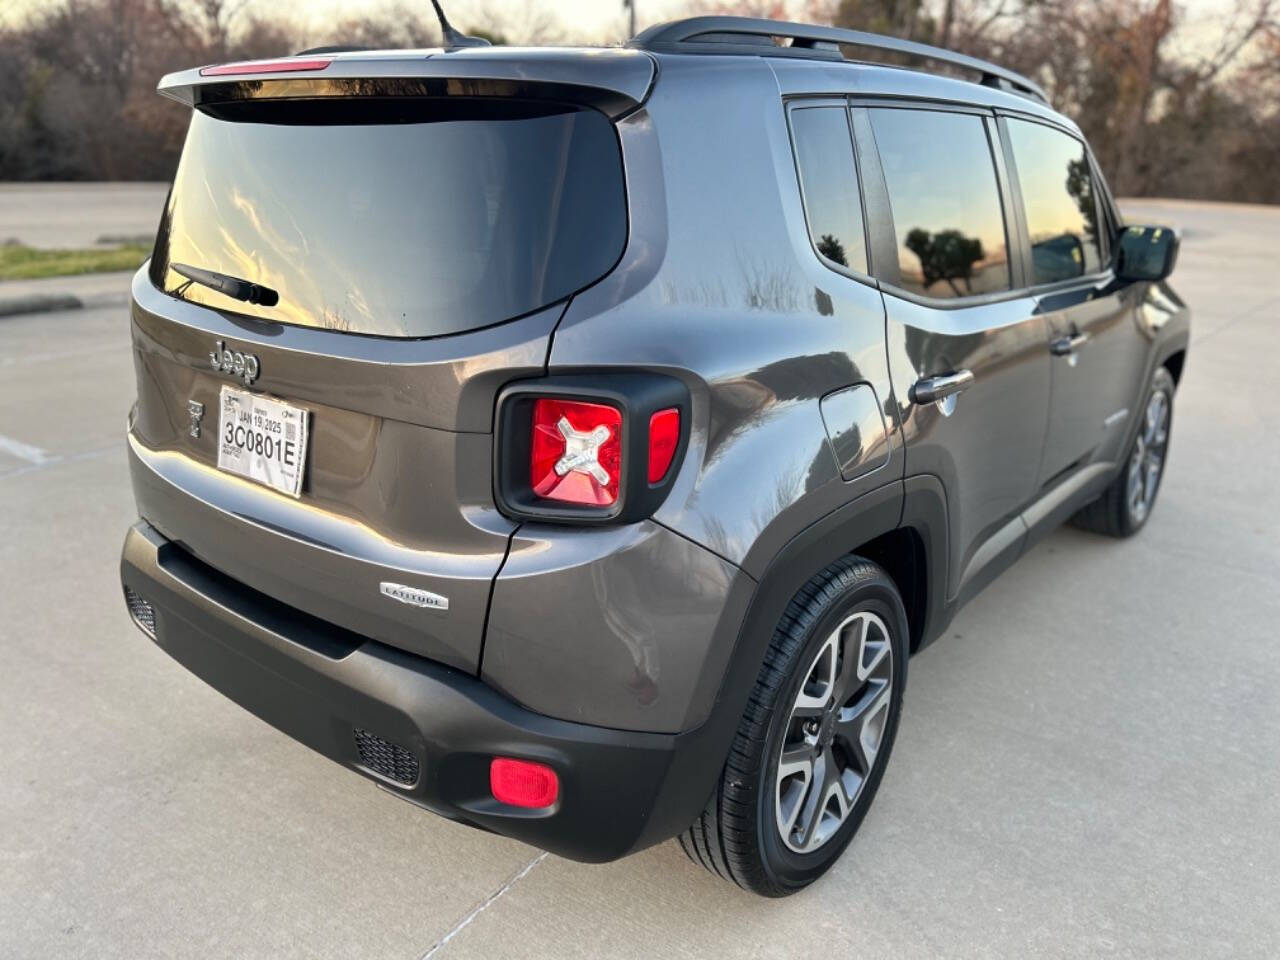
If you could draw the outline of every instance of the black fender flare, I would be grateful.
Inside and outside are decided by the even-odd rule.
[[[736,636],[727,667],[708,718],[701,726],[678,736],[679,743],[667,772],[661,798],[634,850],[668,839],[686,829],[701,811],[717,782],[775,629],[792,598],[814,574],[863,543],[897,529],[903,519],[904,481],[895,480],[856,498],[800,531],[774,556],[757,583]],[[913,516],[933,516],[925,498],[937,494],[927,490]]]
[[[919,609],[923,616],[919,629],[919,636],[914,652],[918,652],[939,637],[947,628],[959,605],[947,600],[950,556],[948,503],[945,488],[940,478],[931,474],[921,474],[905,478],[903,511],[900,526],[913,531],[919,539],[923,554],[923,565],[925,573],[924,602]]]
[[[1176,354],[1188,352],[1190,337],[1189,330],[1183,330],[1177,334],[1163,339],[1159,341],[1155,354],[1153,366],[1148,372],[1148,381],[1157,367],[1167,365],[1170,358]]]

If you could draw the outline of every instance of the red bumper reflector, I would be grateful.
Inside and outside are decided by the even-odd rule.
[[[559,786],[557,774],[550,767],[540,763],[509,758],[496,757],[491,761],[490,774],[490,786],[493,797],[501,803],[524,808],[544,808],[553,805],[558,797]]]
[[[622,415],[616,407],[602,404],[540,397],[533,405],[530,480],[533,493],[545,499],[594,506],[610,506],[618,500],[622,466]]]
[[[653,485],[664,479],[675,455],[680,435],[680,414],[678,409],[673,407],[655,412],[650,418],[649,433],[648,482]]]
[[[295,59],[276,60],[248,61],[205,67],[200,69],[200,76],[227,76],[253,74],[294,72],[323,70],[331,64],[332,58],[299,60]]]

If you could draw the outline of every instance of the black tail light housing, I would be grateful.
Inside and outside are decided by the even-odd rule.
[[[508,385],[499,396],[494,450],[496,502],[503,513],[515,519],[594,524],[632,522],[650,516],[662,504],[678,472],[688,444],[690,416],[689,390],[681,381],[665,375],[645,373],[559,375]],[[547,471],[553,466],[558,472],[563,484]],[[659,459],[651,471],[651,453]],[[660,460],[669,461],[664,471]]]

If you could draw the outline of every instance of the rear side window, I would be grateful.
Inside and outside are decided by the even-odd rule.
[[[951,298],[992,293],[1011,289],[1005,224],[991,149],[982,118],[971,114],[876,108],[870,114],[889,195],[897,239],[902,288],[933,298]]]
[[[627,220],[620,149],[613,125],[599,112],[559,104],[400,97],[226,103],[194,114],[153,257],[152,281],[173,296],[282,323],[393,337],[422,338],[463,332],[517,317],[561,300],[605,275],[617,263],[626,242]],[[182,277],[170,265],[182,264],[233,276],[275,289],[280,301],[272,306],[244,303]]]
[[[823,259],[833,265],[864,273],[868,270],[863,216],[847,110],[842,106],[797,108],[791,114],[795,152],[809,232],[813,245]]]
[[[1069,135],[1039,123],[1009,119],[1008,128],[1031,239],[1033,277],[1036,284],[1051,283],[1098,272],[1102,261],[1098,225],[1098,204],[1084,144]]]

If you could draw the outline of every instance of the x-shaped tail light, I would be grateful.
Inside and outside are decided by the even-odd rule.
[[[612,405],[553,398],[539,398],[533,407],[533,439],[531,453],[531,477],[534,494],[545,499],[595,506],[608,506],[616,502],[619,496],[622,460],[622,412]]]
[[[565,453],[554,465],[555,474],[562,477],[573,471],[588,474],[599,484],[603,486],[610,482],[610,475],[599,462],[600,447],[611,438],[611,432],[608,426],[602,424],[589,431],[580,431],[575,429],[566,417],[562,416],[557,423],[557,427],[565,441]]]
[[[673,486],[687,435],[688,392],[682,383],[672,377],[647,373],[570,374],[510,385],[499,398],[495,428],[495,493],[502,512],[513,518],[590,524],[634,522],[653,515]]]

